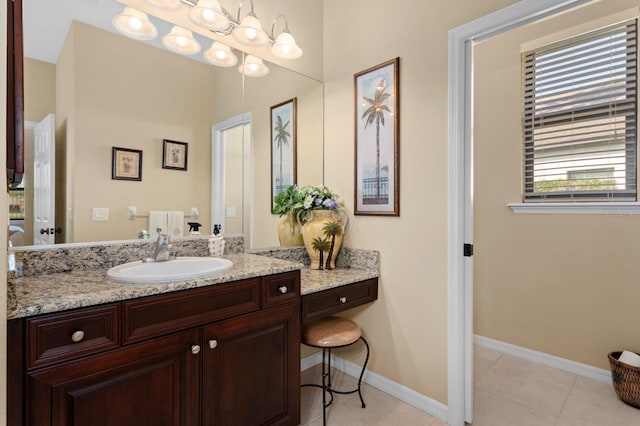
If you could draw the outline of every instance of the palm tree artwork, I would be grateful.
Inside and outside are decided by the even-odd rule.
[[[287,129],[290,123],[290,120],[285,123],[280,115],[277,115],[275,124],[274,129],[275,136],[274,137],[274,141],[279,151],[280,160],[279,167],[279,181],[281,186],[285,184],[283,180],[283,147],[289,144],[289,138],[291,137],[291,133]],[[278,194],[277,187],[275,193]]]
[[[321,237],[316,237],[312,243],[312,247],[315,251],[319,252],[319,268],[320,270],[324,269],[324,252],[328,251],[331,247],[331,243],[327,238],[321,239]]]
[[[333,255],[335,244],[336,237],[342,235],[343,229],[342,225],[336,221],[330,221],[323,226],[322,230],[325,235],[330,238],[330,245],[326,261],[325,269],[329,270],[332,269],[331,262]],[[322,259],[320,259],[320,265],[322,265]]]
[[[373,98],[363,96],[364,101],[368,106],[360,118],[366,120],[364,125],[365,129],[370,125],[375,123],[376,127],[376,199],[380,199],[380,173],[381,169],[380,164],[380,125],[385,126],[385,112],[391,114],[392,112],[388,106],[384,104],[391,95],[392,94],[386,92],[388,87],[383,77],[378,82],[375,89]]]

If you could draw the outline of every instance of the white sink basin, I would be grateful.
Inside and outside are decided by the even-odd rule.
[[[230,260],[210,257],[176,257],[178,258],[163,262],[151,262],[147,263],[140,261],[131,262],[113,267],[107,271],[107,275],[111,280],[122,283],[160,283],[173,282],[192,279],[206,278],[218,275],[231,269],[233,264]]]

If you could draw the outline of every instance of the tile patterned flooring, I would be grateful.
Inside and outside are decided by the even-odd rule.
[[[474,356],[474,371],[475,401],[473,426],[640,426],[640,410],[626,405],[618,399],[610,383],[603,383],[531,362],[485,348],[476,346]],[[337,396],[327,413],[329,426],[379,425],[384,426],[441,426],[445,423],[377,389],[365,384],[362,389],[367,407],[362,409],[357,394]],[[322,426],[322,393],[320,389],[306,387],[301,390],[302,408],[301,425]],[[334,386],[338,389],[355,389],[356,379],[339,372],[334,373]],[[317,382],[320,378],[320,365],[302,372],[302,383]]]

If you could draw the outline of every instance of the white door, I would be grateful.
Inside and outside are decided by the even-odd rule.
[[[33,175],[34,199],[33,213],[34,217],[34,245],[54,244],[56,230],[55,225],[55,120],[54,114],[49,114],[45,119],[36,125],[34,132],[34,171]]]

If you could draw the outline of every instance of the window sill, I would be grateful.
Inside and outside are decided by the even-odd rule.
[[[579,203],[510,203],[506,205],[512,209],[513,213],[520,214],[589,214],[612,215],[633,215],[640,214],[640,202],[583,202]]]

